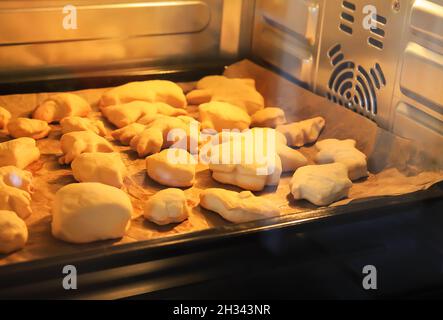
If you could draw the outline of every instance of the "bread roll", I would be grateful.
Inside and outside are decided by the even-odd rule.
[[[51,228],[53,236],[61,240],[72,243],[88,243],[102,240],[115,239],[123,237],[130,226],[131,217],[133,209],[131,202],[127,194],[121,190],[101,183],[76,183],[65,186],[56,193],[52,209],[52,221]]]
[[[28,239],[28,232],[27,227],[24,221],[17,216],[15,212],[3,210],[0,210],[0,254],[8,254],[21,249],[24,247]]]
[[[185,194],[182,190],[172,188],[159,191],[147,201],[144,211],[144,217],[150,221],[158,225],[166,225],[174,223],[180,223],[189,218],[190,209]]]

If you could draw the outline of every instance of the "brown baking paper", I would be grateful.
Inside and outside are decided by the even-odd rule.
[[[426,189],[443,179],[441,159],[432,159],[427,153],[411,142],[393,135],[377,127],[375,123],[345,108],[336,105],[303,89],[272,72],[247,61],[242,61],[227,68],[225,74],[229,77],[250,77],[256,80],[257,88],[265,97],[267,106],[278,106],[285,109],[288,121],[297,121],[319,116],[326,118],[326,127],[319,138],[355,139],[358,143],[358,148],[368,155],[370,176],[355,183],[351,189],[349,197],[332,205],[344,205],[354,200],[380,196],[399,195]],[[29,241],[24,249],[13,254],[0,256],[0,266],[8,264],[79,252],[96,248],[105,249],[115,245],[137,241],[142,241],[196,231],[229,224],[218,215],[200,208],[198,204],[200,191],[212,187],[220,187],[241,192],[239,188],[219,184],[211,178],[209,170],[203,165],[198,165],[196,185],[185,191],[194,207],[188,220],[183,223],[160,227],[144,220],[142,216],[144,203],[152,195],[164,188],[147,177],[145,171],[145,160],[137,158],[136,154],[127,147],[114,143],[128,167],[130,174],[125,180],[124,190],[130,195],[134,208],[134,219],[131,227],[123,239],[107,241],[84,245],[74,245],[57,240],[51,236],[51,205],[56,191],[65,185],[76,182],[73,177],[69,166],[60,166],[57,161],[61,153],[59,144],[60,130],[59,125],[52,125],[53,130],[48,138],[37,141],[42,157],[28,168],[33,173],[35,190],[32,196],[33,215],[26,220],[29,230]],[[256,194],[270,199],[279,206],[283,215],[303,212],[317,207],[305,201],[294,201],[290,195],[289,184],[292,175],[283,175],[278,188],[270,188]],[[34,108],[41,102],[48,97],[47,93],[0,96],[0,105],[6,108],[15,116],[29,116]],[[95,111],[90,116],[94,118],[102,118],[96,106],[101,95],[105,89],[93,89],[75,92],[91,103]],[[313,145],[299,149],[311,162],[316,152]],[[196,107],[189,107],[190,114],[196,116]],[[192,88],[192,84],[183,84],[184,90],[188,91]],[[1,136],[2,141],[8,140],[7,134]],[[114,129],[105,121],[109,129]]]

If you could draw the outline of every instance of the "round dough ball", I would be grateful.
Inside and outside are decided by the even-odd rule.
[[[126,231],[130,226],[131,216],[133,211],[131,202],[127,194],[121,190],[101,183],[78,183],[68,185],[60,189],[56,194],[52,209],[52,232],[53,236],[64,241],[74,243],[88,243],[101,240],[114,239],[123,237]]]
[[[148,200],[144,212],[144,217],[149,220],[159,225],[165,225],[182,222],[188,218],[190,211],[184,191],[178,189],[173,188],[169,189],[163,190],[157,193]]]
[[[16,213],[12,211],[0,210],[0,254],[7,254],[18,250],[23,248],[27,242],[28,236],[28,232],[27,227],[24,221],[18,217]]]
[[[148,176],[155,181],[163,185],[171,187],[190,187],[195,183],[196,161],[192,156],[192,155],[185,150],[181,149],[166,149],[161,152],[153,155],[146,158],[146,165]]]

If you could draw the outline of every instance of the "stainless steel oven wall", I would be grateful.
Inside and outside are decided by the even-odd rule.
[[[412,3],[408,8],[407,15],[399,58],[399,66],[396,75],[390,122],[391,129],[397,134],[407,138],[418,140],[441,159],[443,147],[443,0],[419,0]]]
[[[311,90],[343,106],[351,109],[375,121],[382,127],[403,136],[431,146],[436,151],[443,149],[443,0],[261,0],[257,0],[253,39],[253,53],[308,85]]]
[[[321,18],[324,8],[324,0],[257,0],[256,4],[252,50],[254,55],[279,68],[286,73],[304,83],[310,88],[314,88],[314,80],[317,64],[317,53],[319,50],[319,42],[321,31]]]
[[[249,13],[249,20],[253,19],[253,10],[247,7],[254,1],[218,0],[138,1],[117,0],[94,1],[66,1],[55,0],[51,1],[0,1],[0,82],[13,81],[18,79],[22,81],[27,77],[76,77],[82,71],[107,70],[120,68],[124,65],[144,66],[175,65],[193,62],[212,61],[225,58],[234,58],[243,50],[248,50],[247,41],[241,41],[245,37],[251,38],[241,13]],[[64,8],[68,3],[76,8],[77,25],[73,24],[72,7]],[[236,34],[237,42],[229,36]]]

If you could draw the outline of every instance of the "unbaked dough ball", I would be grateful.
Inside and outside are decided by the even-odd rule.
[[[160,225],[166,225],[174,223],[180,223],[187,219],[188,219],[190,211],[184,191],[178,189],[172,188],[159,191],[147,201],[144,211],[144,217],[150,221]]]
[[[26,137],[32,138],[38,140],[47,137],[51,129],[47,122],[41,120],[25,118],[15,118],[10,120],[7,126],[8,131],[11,136],[15,138]]]
[[[282,164],[282,168],[283,172],[293,172],[300,167],[307,165],[308,161],[302,153],[287,146],[287,141],[284,135],[276,130],[271,128],[254,128],[250,130],[255,137],[253,142],[257,143],[262,142],[266,146],[270,148],[274,152],[276,151],[280,158]],[[248,134],[248,132],[245,132],[244,135]]]
[[[8,123],[11,118],[11,115],[9,111],[2,107],[0,107],[0,129],[5,129]]]
[[[176,108],[185,108],[187,104],[185,96],[182,89],[178,85],[173,82],[164,80],[153,80],[149,81],[133,82],[117,87],[113,88],[105,92],[101,98],[99,107],[104,108],[109,106],[127,103],[134,101],[143,101],[152,103],[155,102],[162,102]]]
[[[321,117],[317,117],[315,118],[289,124],[277,126],[277,131],[279,131],[285,135],[287,139],[289,146],[296,147],[301,147],[307,144],[315,142],[318,138],[325,125],[325,120]]]
[[[90,131],[101,136],[106,136],[107,132],[105,127],[102,121],[76,116],[64,117],[60,122],[61,128],[63,134],[80,131]]]
[[[186,150],[180,149],[166,149],[159,153],[153,155],[146,158],[146,167],[148,176],[155,181],[163,185],[171,187],[190,187],[195,183],[196,161],[191,154],[189,154]]]
[[[231,130],[233,129],[244,130],[249,128],[251,121],[251,119],[247,112],[242,109],[241,108],[231,104],[223,102],[210,102],[199,106],[199,111],[200,117],[199,119],[201,123],[202,129],[212,129],[218,132],[225,130]]]
[[[85,117],[91,110],[89,103],[81,97],[75,94],[69,93],[59,93],[51,96],[36,108],[32,118],[42,120],[48,122],[46,123],[58,122],[62,119],[69,116],[76,116]]]
[[[213,179],[221,183],[233,185],[237,186],[246,190],[255,191],[261,191],[267,186],[278,186],[282,172],[282,167],[281,160],[275,150],[265,150],[262,143],[252,143],[240,144],[236,141],[231,141],[212,147],[209,168],[212,172]]]
[[[367,158],[365,154],[359,151],[356,147],[356,141],[351,139],[344,140],[330,139],[326,139],[316,143],[316,147],[319,151],[315,159],[317,163],[322,164],[333,163],[335,162],[344,164],[347,168],[349,177],[352,181],[368,176],[367,163]]]
[[[348,196],[349,191],[352,186],[351,180],[349,180],[346,166],[340,163],[333,163],[335,164],[315,165],[307,166],[299,168],[294,174],[291,180],[290,185],[291,192],[295,199],[305,199],[314,204],[320,206],[326,206],[332,203]]]
[[[104,138],[90,131],[79,131],[68,133],[63,135],[60,141],[61,148],[64,155],[58,160],[62,164],[69,164],[78,156],[83,153],[91,153],[100,152],[107,153],[114,152],[114,149],[110,142]]]
[[[5,166],[0,168],[0,186],[5,185],[12,187],[18,188],[27,192],[30,193],[32,189],[32,173],[28,171],[20,169],[14,166]]]
[[[146,126],[138,123],[134,123],[119,129],[118,129],[112,132],[112,137],[117,140],[123,145],[129,145],[132,139],[136,136],[140,134],[145,130]]]
[[[102,109],[102,113],[108,120],[110,122],[119,128],[124,127],[133,123],[139,123],[147,125],[161,116],[175,116],[186,115],[187,113],[184,109],[176,108],[170,106],[164,103],[158,102],[152,103],[141,101],[135,101],[124,104],[110,106]]]
[[[38,148],[34,139],[26,137],[20,138],[1,143],[0,144],[0,167],[7,166],[11,165],[22,169],[26,167],[33,162],[37,161],[40,157],[40,152]]]
[[[165,116],[157,119],[145,127],[145,130],[133,137],[130,142],[131,149],[137,152],[140,157],[145,157],[148,155],[157,153],[164,149],[174,145],[176,148],[180,147],[194,153],[198,150],[199,124],[197,121],[190,121],[189,117],[169,117]]]
[[[133,209],[131,202],[127,194],[120,189],[99,183],[76,183],[65,186],[56,193],[52,208],[52,223],[51,227],[53,236],[64,241],[74,243],[88,243],[102,240],[122,238],[130,225],[131,217]]]
[[[28,232],[27,227],[24,221],[17,216],[15,212],[12,211],[0,210],[0,254],[8,254],[21,249],[24,247],[28,239]]]
[[[245,110],[250,115],[251,115],[264,108],[264,98],[256,89],[254,79],[243,79],[229,78],[222,76],[208,76],[203,78],[197,83],[196,90],[189,92],[186,97],[189,104],[195,105],[199,105],[204,103],[217,101],[229,103]]]
[[[286,123],[286,119],[284,111],[282,109],[273,107],[269,107],[259,111],[252,115],[251,120],[251,127],[262,127],[275,128],[278,126]]]
[[[31,195],[27,192],[18,188],[13,187],[6,185],[0,186],[0,210],[5,210],[14,211],[20,218],[25,219],[32,214],[31,201]]]
[[[116,153],[83,153],[75,158],[71,165],[73,174],[76,180],[80,182],[97,182],[120,188],[122,187],[124,178],[127,174],[127,170],[121,158],[120,154]]]
[[[265,198],[255,196],[249,191],[240,192],[240,193],[223,189],[214,188],[204,190],[200,195],[200,205],[207,210],[213,211],[221,215],[225,219],[231,222],[238,223],[248,222],[272,217],[279,216],[280,210],[272,201]]]

